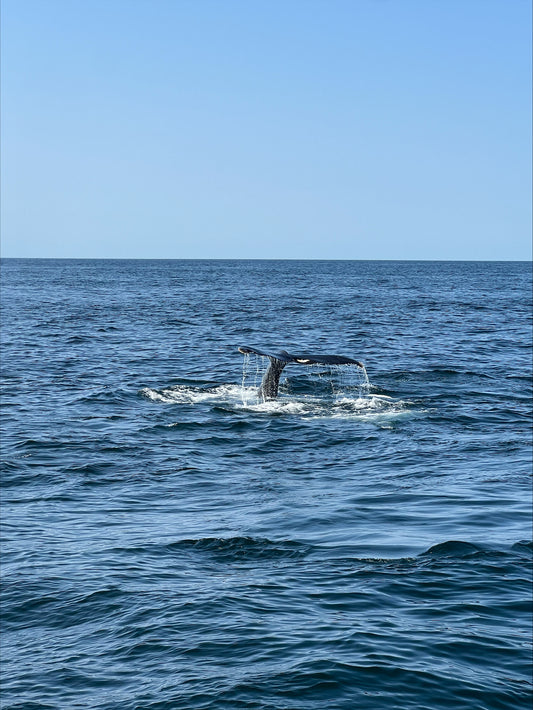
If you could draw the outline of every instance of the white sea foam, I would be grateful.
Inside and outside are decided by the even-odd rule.
[[[300,415],[308,413],[309,409],[309,403],[292,399],[279,399],[263,401],[257,397],[255,404],[249,400],[243,403],[239,408],[245,410],[259,413],[272,414],[285,414]]]
[[[243,388],[238,385],[222,385],[207,389],[182,385],[178,385],[159,390],[148,388],[141,389],[141,394],[151,400],[169,404],[193,404],[224,401],[228,403],[242,401],[243,397]]]
[[[255,387],[244,387],[232,384],[225,384],[209,388],[194,387],[185,385],[178,385],[158,390],[149,388],[141,389],[141,394],[152,401],[167,404],[186,404],[193,405],[204,404],[221,405],[237,411],[248,411],[255,414],[296,416],[308,418],[325,418],[370,420],[386,425],[389,420],[405,416],[413,412],[413,404],[407,401],[395,400],[389,396],[373,394],[358,394],[354,396],[335,396],[331,399],[307,395],[280,395],[277,399],[264,401]]]

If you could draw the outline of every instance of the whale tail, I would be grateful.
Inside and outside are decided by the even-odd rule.
[[[364,369],[364,365],[360,362],[356,360],[342,356],[334,355],[300,354],[298,355],[291,354],[284,350],[273,352],[262,351],[252,347],[239,347],[238,351],[244,354],[255,354],[269,358],[270,362],[269,366],[263,378],[259,392],[264,399],[274,399],[278,396],[279,381],[283,370],[287,364],[291,363],[309,365],[319,364],[330,365],[353,365]]]

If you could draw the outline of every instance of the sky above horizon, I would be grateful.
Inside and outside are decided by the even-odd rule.
[[[171,258],[430,259],[529,260],[531,256],[531,6],[527,0],[75,0],[2,0],[2,257]]]

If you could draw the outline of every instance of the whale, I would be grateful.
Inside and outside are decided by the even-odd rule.
[[[241,354],[254,354],[268,358],[270,362],[261,383],[258,394],[266,400],[274,399],[278,397],[279,381],[282,373],[286,365],[293,363],[303,365],[352,365],[364,369],[364,365],[359,361],[346,357],[338,355],[306,354],[291,354],[284,350],[274,351],[266,351],[260,350],[254,347],[242,346],[237,349]]]

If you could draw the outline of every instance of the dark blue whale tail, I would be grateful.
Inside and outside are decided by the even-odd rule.
[[[353,365],[364,369],[364,365],[360,362],[356,360],[342,356],[334,355],[303,354],[295,355],[291,354],[284,350],[273,352],[262,351],[252,347],[239,347],[238,351],[244,354],[255,354],[269,358],[270,362],[269,366],[263,378],[260,389],[260,395],[265,399],[273,399],[277,397],[280,377],[283,370],[287,364],[292,363],[308,365],[320,364],[327,365]]]

